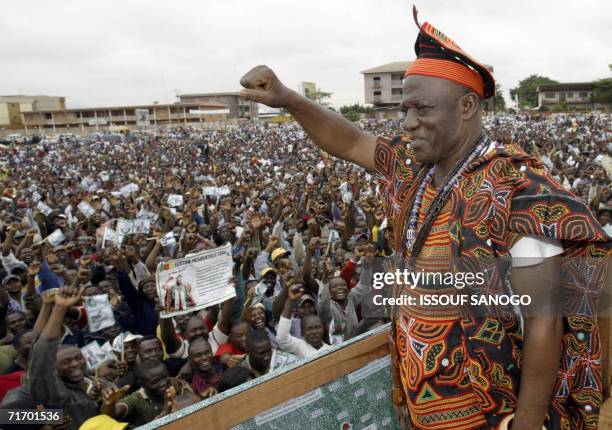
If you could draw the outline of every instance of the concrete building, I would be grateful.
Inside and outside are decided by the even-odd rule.
[[[26,112],[46,110],[57,109],[65,109],[65,97],[43,96],[34,96],[14,95],[12,96],[0,96],[0,127],[7,129],[23,129],[23,124],[22,113]]]
[[[410,61],[398,61],[378,66],[361,71],[364,77],[364,89],[365,103],[373,105],[377,118],[381,119],[386,118],[398,118],[399,114],[399,107],[402,97],[402,90],[404,73],[411,63]]]
[[[396,61],[361,71],[364,77],[364,89],[365,103],[373,105],[377,119],[396,119],[400,116],[399,105],[402,99],[403,85],[403,80],[405,72],[413,62],[407,61]],[[493,98],[490,98],[485,105],[485,110],[492,110],[494,103]],[[486,65],[492,73],[494,67]]]
[[[300,84],[298,89],[300,94],[309,99],[314,100],[316,95],[317,90],[316,89],[316,83],[313,82],[303,81]]]
[[[542,84],[537,87],[538,97],[538,107],[549,105],[565,105],[569,108],[576,107],[593,107],[593,103],[592,99],[594,94],[595,87],[593,83],[570,83],[548,84]]]
[[[258,119],[258,104],[253,102],[247,101],[239,97],[239,92],[220,92],[218,93],[182,94],[178,96],[180,103],[220,103],[227,106],[229,109],[229,119]]]
[[[23,113],[24,127],[26,134],[75,133],[83,134],[92,132],[113,131],[124,129],[146,129],[170,126],[188,125],[204,127],[229,120],[229,110],[225,104],[207,102],[209,103],[186,103],[109,107],[105,107],[35,111]]]

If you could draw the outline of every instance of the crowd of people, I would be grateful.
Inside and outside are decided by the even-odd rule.
[[[4,409],[64,409],[64,422],[54,428],[101,428],[113,420],[135,427],[212,396],[389,322],[388,310],[373,303],[372,277],[392,252],[374,174],[321,153],[299,126],[291,123],[274,127],[255,122],[220,130],[177,129],[129,135],[122,142],[73,138],[41,141],[34,145],[10,145],[0,155],[2,187],[0,206],[1,269],[0,308],[0,397]],[[607,233],[612,236],[612,117],[608,114],[559,114],[540,116],[486,116],[486,124],[491,140],[516,144],[539,158],[554,178],[589,204]],[[154,274],[159,263],[229,243],[232,247],[234,297],[216,306],[169,318],[159,318],[166,305],[158,296]],[[115,324],[92,332],[83,299],[106,294],[113,308]],[[120,242],[106,240],[105,231],[119,220],[149,219],[149,231],[125,235]],[[109,347],[114,355],[95,370],[88,367],[81,349],[92,342]],[[399,129],[399,121],[363,120],[357,124],[368,132],[392,137]],[[168,199],[172,194],[184,197],[177,206]]]

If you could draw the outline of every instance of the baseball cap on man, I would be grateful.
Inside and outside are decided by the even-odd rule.
[[[277,273],[276,272],[276,270],[271,267],[266,267],[260,271],[260,277],[264,277],[267,274],[271,272]]]
[[[285,248],[276,248],[271,254],[271,259],[273,263],[277,258],[290,255],[290,253],[289,251],[284,249]]]
[[[112,344],[113,350],[119,352],[123,349],[121,343],[123,342],[124,344],[135,340],[139,340],[143,338],[143,336],[141,335],[132,334],[132,333],[128,331],[123,333],[122,333],[115,337]],[[123,336],[123,341],[122,339]]]
[[[6,286],[9,283],[14,280],[20,281],[21,280],[18,276],[14,275],[7,275],[2,281],[2,286]]]

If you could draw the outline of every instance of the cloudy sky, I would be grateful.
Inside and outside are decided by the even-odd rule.
[[[20,1],[3,4],[0,16],[0,56],[2,63],[0,94],[41,94],[66,96],[68,107],[101,106],[174,101],[176,92],[183,93],[239,90],[239,78],[254,65],[263,64],[271,66],[288,86],[296,89],[300,81],[314,81],[323,90],[333,93],[332,104],[339,106],[364,100],[362,70],[388,62],[413,59],[417,29],[412,20],[411,2],[406,0],[311,0],[307,1],[255,0],[156,0]],[[612,19],[612,2],[601,0],[560,1],[540,0],[515,0],[507,2],[484,0],[417,0],[420,21],[428,21],[453,39],[466,51],[480,60],[494,66],[496,79],[506,90],[515,86],[519,80],[533,73],[545,75],[563,82],[587,81],[609,76],[612,40],[609,24]]]

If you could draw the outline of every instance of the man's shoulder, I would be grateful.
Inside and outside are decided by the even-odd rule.
[[[377,137],[375,153],[375,167],[376,173],[379,179],[387,179],[393,177],[400,179],[409,179],[413,177],[416,169],[420,166],[414,157],[414,153],[409,144],[411,140],[405,135],[396,135],[392,138],[381,136]]]

